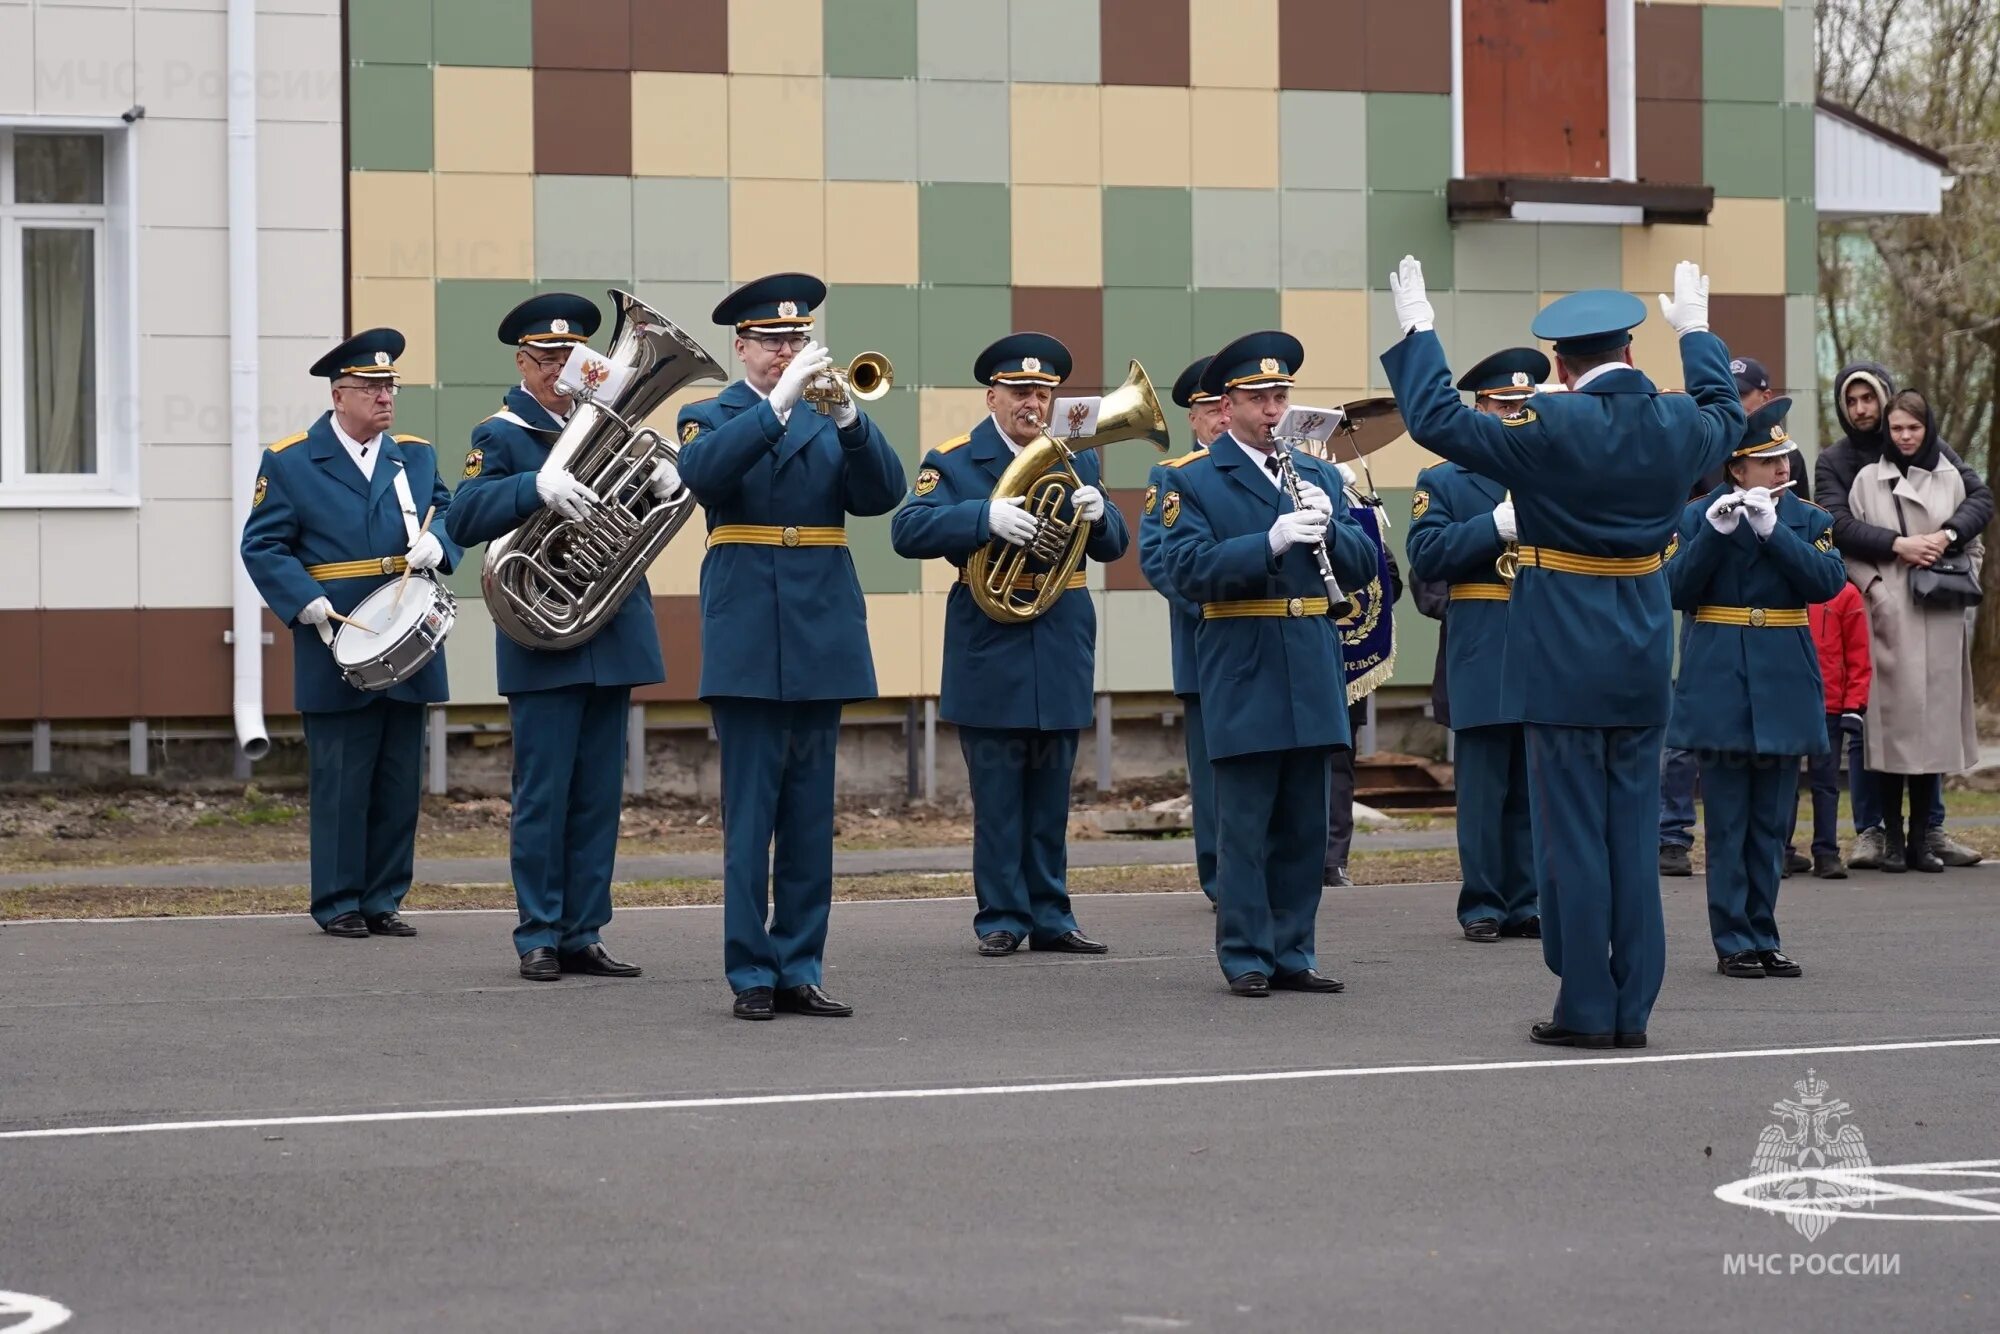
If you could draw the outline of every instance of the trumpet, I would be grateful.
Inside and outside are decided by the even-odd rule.
[[[874,401],[885,395],[894,382],[893,366],[887,357],[878,352],[866,351],[856,356],[846,368],[833,368],[815,377],[803,390],[803,399],[825,415],[852,401]]]
[[[1717,517],[1726,516],[1745,506],[1746,496],[1737,496],[1725,501],[1716,511]],[[1789,480],[1779,486],[1767,488],[1774,495],[1795,485],[1794,481]]]

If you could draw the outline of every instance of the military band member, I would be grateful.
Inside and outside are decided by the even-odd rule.
[[[408,680],[379,692],[346,685],[332,652],[334,617],[351,613],[369,594],[406,570],[452,570],[462,551],[444,532],[451,501],[430,443],[412,435],[390,435],[404,336],[381,327],[354,336],[317,361],[310,374],[331,380],[332,407],[308,430],[273,444],[263,455],[239,549],[247,571],[276,618],[293,629],[294,701],[303,718],[309,756],[311,914],[327,933],[344,938],[417,934],[398,911],[412,881],[425,706],[449,697],[443,649]],[[434,512],[428,531],[420,531],[419,505]]]
[[[1511,583],[1500,575],[1496,564],[1518,536],[1514,508],[1505,487],[1458,463],[1441,463],[1420,472],[1413,496],[1413,523],[1406,543],[1414,579],[1446,583],[1449,597],[1444,634],[1450,724],[1454,732],[1458,847],[1463,881],[1456,912],[1465,938],[1481,944],[1507,937],[1540,937],[1524,738],[1520,721],[1507,715],[1501,704],[1501,681],[1508,637]],[[1461,377],[1456,388],[1474,394],[1474,409],[1497,417],[1513,413],[1546,381],[1551,369],[1548,358],[1534,348],[1512,348],[1490,355]]]
[[[700,696],[709,706],[721,756],[725,850],[724,966],[738,1018],[768,1020],[778,1011],[833,1018],[853,1013],[821,988],[832,887],[836,752],[843,703],[876,696],[864,598],[847,545],[846,517],[887,513],[903,495],[906,474],[896,452],[850,394],[823,411],[803,398],[833,368],[831,356],[812,339],[813,312],[826,298],[826,285],[808,274],[781,272],[741,286],[715,306],[713,320],[735,330],[734,350],[746,373],[717,397],[684,407],[679,414],[682,476],[706,512],[709,548],[701,569],[702,653]]]
[[[1791,400],[1780,397],[1751,414],[1741,445],[1726,465],[1725,480],[1710,494],[1687,505],[1667,571],[1674,606],[1693,617],[1675,692],[1668,742],[1698,755],[1705,808],[1708,914],[1720,972],[1729,977],[1800,976],[1801,966],[1781,952],[1775,912],[1788,829],[1796,809],[1799,757],[1828,750],[1822,681],[1806,608],[1831,599],[1846,581],[1844,562],[1832,545],[1832,515],[1782,487],[1791,480],[1798,449],[1782,427]]]
[[[1217,957],[1232,994],[1256,999],[1278,989],[1332,993],[1344,985],[1317,972],[1315,931],[1328,826],[1329,754],[1352,743],[1344,697],[1341,638],[1312,550],[1323,541],[1343,591],[1375,576],[1376,550],[1357,524],[1332,498],[1341,484],[1332,464],[1295,453],[1303,507],[1296,507],[1280,481],[1271,435],[1286,409],[1304,349],[1291,335],[1269,330],[1240,337],[1217,353],[1200,378],[1201,391],[1226,396],[1231,426],[1203,453],[1173,472],[1158,500],[1165,574],[1177,596],[1201,607],[1195,660],[1206,740],[1214,774],[1217,821]]]
[[[1184,369],[1172,389],[1172,401],[1187,410],[1195,448],[1181,457],[1154,466],[1143,498],[1139,535],[1141,569],[1151,584],[1169,601],[1172,689],[1183,704],[1183,728],[1191,797],[1193,835],[1199,884],[1213,907],[1216,901],[1215,813],[1212,770],[1207,753],[1195,659],[1195,644],[1201,608],[1175,594],[1162,563],[1164,529],[1159,520],[1159,496],[1172,487],[1173,473],[1204,453],[1211,441],[1228,428],[1228,401],[1225,395],[1203,393],[1198,382],[1210,359],[1202,356]]]
[[[1381,358],[1415,442],[1512,490],[1517,513],[1520,571],[1512,592],[1501,698],[1504,715],[1522,720],[1531,789],[1545,960],[1562,981],[1552,1018],[1530,1029],[1538,1043],[1586,1047],[1641,1046],[1664,973],[1664,927],[1654,847],[1660,797],[1659,761],[1669,705],[1673,631],[1662,558],[1694,479],[1722,462],[1740,442],[1745,425],[1724,344],[1707,329],[1707,281],[1692,262],[1677,266],[1674,297],[1661,296],[1662,311],[1679,338],[1687,394],[1662,394],[1631,363],[1629,330],[1645,319],[1645,305],[1625,292],[1585,291],[1560,298],[1535,316],[1533,334],[1554,342],[1559,376],[1571,393],[1537,395],[1503,418],[1472,411],[1458,398],[1436,333],[1419,262],[1406,256],[1390,281],[1402,339]]]
[[[1071,353],[1059,340],[1041,333],[1014,333],[992,344],[975,359],[974,377],[987,386],[988,419],[927,454],[908,499],[892,521],[892,543],[899,554],[912,559],[946,558],[961,569],[947,602],[940,716],[955,725],[967,766],[974,808],[975,933],[982,956],[1009,956],[1026,940],[1031,949],[1096,954],[1108,948],[1080,932],[1066,889],[1066,845],[1070,787],[1079,731],[1092,721],[1097,617],[1081,566],[1048,612],[1024,623],[1004,624],[989,617],[975,602],[963,568],[970,557],[994,539],[1025,547],[1038,529],[1019,496],[993,503],[989,495],[1010,461],[1047,429],[1056,389],[1072,371]],[[1120,558],[1130,541],[1124,519],[1102,494],[1097,451],[1083,451],[1072,463],[1081,481],[1056,517],[1088,526],[1085,556],[1103,564]],[[1025,570],[1045,571],[1047,564],[1031,556]]]
[[[563,972],[635,978],[642,970],[609,954],[599,937],[612,916],[611,886],[619,824],[631,689],[665,679],[650,589],[643,578],[600,631],[581,646],[532,650],[495,630],[498,689],[508,700],[513,750],[510,864],[520,917],[512,936],[523,978],[555,981]],[[500,343],[512,347],[521,382],[506,393],[502,409],[475,427],[452,513],[452,535],[466,545],[500,538],[546,507],[571,520],[583,519],[602,498],[549,459],[573,406],[556,384],[571,350],[596,331],[602,318],[594,302],[570,293],[549,293],[524,301],[504,317],[497,330]],[[662,461],[648,483],[656,497],[668,499],[681,485],[672,464]]]

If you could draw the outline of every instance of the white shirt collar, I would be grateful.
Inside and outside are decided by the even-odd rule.
[[[568,414],[554,412],[541,402],[526,385],[524,380],[519,387],[536,406],[551,418],[560,424],[566,425],[568,418]]]
[[[335,416],[329,419],[334,433],[364,477],[371,480],[375,464],[381,453],[381,447],[386,437],[380,433],[365,444],[357,441],[344,431]]]
[[[1276,454],[1274,449],[1248,444],[1235,437],[1232,430],[1228,435],[1254,464],[1257,475],[1276,489],[1282,489],[1278,478],[1266,464]]]
[[[1572,392],[1580,390],[1587,384],[1603,375],[1617,370],[1630,368],[1624,361],[1615,361],[1600,364],[1591,368],[1577,377],[1571,388]]]

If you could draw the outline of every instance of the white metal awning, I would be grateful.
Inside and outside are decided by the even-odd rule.
[[[1825,98],[1818,100],[1815,115],[1815,159],[1817,210],[1822,221],[1898,215],[1935,215],[1941,212],[1943,192],[1954,183],[1946,157]]]

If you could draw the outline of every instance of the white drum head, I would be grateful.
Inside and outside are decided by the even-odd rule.
[[[404,589],[400,607],[396,605],[400,579],[384,584],[363,600],[348,617],[355,624],[341,625],[333,646],[335,660],[344,668],[377,659],[388,649],[405,638],[434,607],[433,586],[426,580],[412,577]]]

